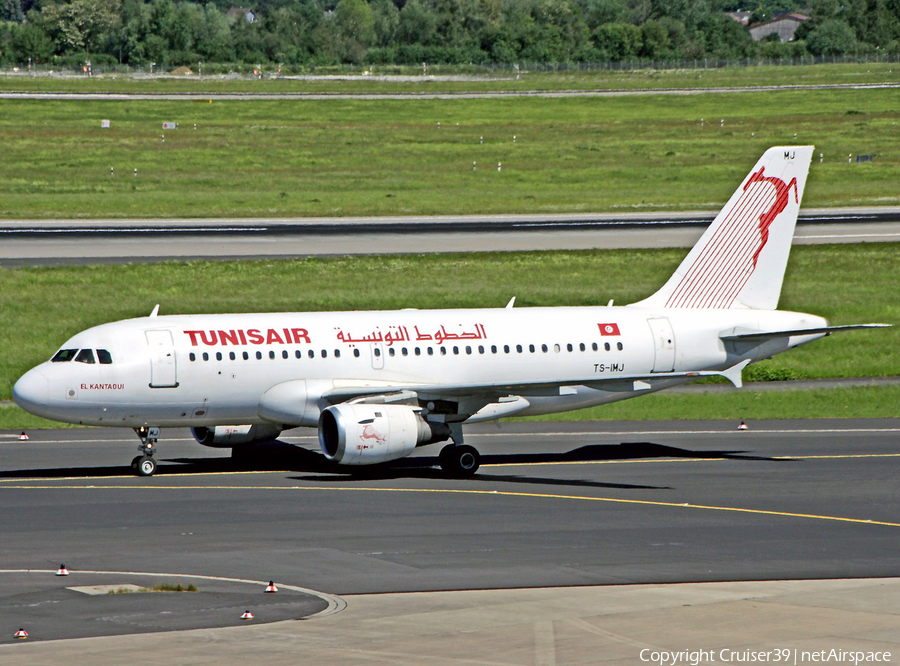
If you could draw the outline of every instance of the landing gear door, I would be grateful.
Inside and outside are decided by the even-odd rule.
[[[672,372],[674,369],[675,357],[675,339],[673,329],[668,318],[652,318],[647,320],[654,340],[654,362],[652,372]]]
[[[148,344],[151,368],[151,379],[149,384],[151,388],[173,388],[178,386],[175,350],[171,333],[167,330],[150,330],[145,332]]]

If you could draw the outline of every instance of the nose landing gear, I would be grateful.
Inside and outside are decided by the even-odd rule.
[[[151,476],[157,471],[157,464],[153,456],[159,436],[160,431],[158,427],[149,427],[144,426],[134,429],[141,441],[138,450],[142,454],[134,458],[131,463],[132,470],[139,476]]]

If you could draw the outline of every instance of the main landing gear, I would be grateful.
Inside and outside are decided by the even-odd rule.
[[[450,424],[452,443],[444,447],[439,454],[439,463],[442,469],[448,474],[455,477],[468,477],[474,475],[480,464],[480,455],[474,447],[463,444],[462,426],[458,423]]]
[[[158,427],[149,427],[144,426],[134,429],[141,441],[138,449],[142,454],[134,458],[131,463],[131,467],[138,476],[151,476],[157,471],[157,464],[153,456],[159,436],[160,431]]]

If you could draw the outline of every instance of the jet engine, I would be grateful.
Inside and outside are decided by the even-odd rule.
[[[345,465],[371,465],[395,460],[409,455],[416,447],[445,440],[450,437],[450,430],[444,423],[429,423],[423,419],[417,408],[407,405],[396,405],[361,403],[344,403],[327,407],[320,415],[318,429],[320,447],[327,459]]]
[[[197,441],[204,446],[216,448],[230,448],[243,445],[270,441],[275,439],[281,434],[281,428],[274,425],[240,425],[236,426],[216,426],[211,428],[203,427],[192,428],[191,432]]]

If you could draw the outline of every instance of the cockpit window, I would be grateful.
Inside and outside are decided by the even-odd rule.
[[[112,364],[112,360],[111,355],[108,350],[102,349],[97,349],[96,351],[98,360],[100,364]]]
[[[76,362],[86,363],[91,364],[95,363],[95,360],[93,352],[91,349],[82,349],[78,354],[75,359]]]
[[[74,358],[78,351],[77,349],[60,349],[54,356],[51,360],[53,362],[66,362],[70,361]]]

